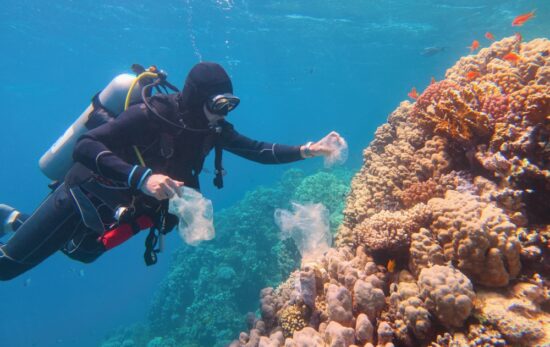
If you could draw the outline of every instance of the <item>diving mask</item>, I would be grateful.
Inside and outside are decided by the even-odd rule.
[[[239,98],[230,93],[221,94],[215,95],[207,99],[206,105],[209,111],[215,114],[225,115],[229,112],[236,108],[240,102]]]

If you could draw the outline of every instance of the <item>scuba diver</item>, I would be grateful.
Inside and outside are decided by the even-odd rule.
[[[12,237],[4,244],[0,244],[0,280],[10,280],[34,267],[59,250],[71,258],[86,263],[92,262],[105,252],[122,243],[140,231],[150,228],[146,241],[145,262],[149,265],[156,263],[157,245],[159,238],[178,224],[178,217],[168,213],[168,199],[179,193],[179,187],[186,186],[199,190],[199,178],[206,156],[215,150],[215,173],[214,184],[219,188],[223,187],[222,151],[226,150],[246,159],[265,164],[278,164],[294,162],[306,158],[330,154],[331,150],[321,141],[295,146],[255,141],[238,133],[226,119],[229,113],[237,107],[240,101],[233,93],[232,83],[227,73],[218,63],[200,62],[191,69],[181,92],[148,96],[142,92],[142,98],[116,117],[110,117],[95,97],[93,112],[103,121],[79,137],[72,151],[72,164],[62,180],[51,185],[52,191],[30,216],[4,204],[0,204],[0,236],[13,231]],[[331,138],[344,141],[336,132],[332,132],[323,139]]]

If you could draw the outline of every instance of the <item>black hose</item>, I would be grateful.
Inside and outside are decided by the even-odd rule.
[[[182,120],[180,124],[174,122],[166,118],[159,114],[157,110],[147,101],[146,93],[147,89],[158,86],[163,81],[158,80],[154,82],[143,87],[141,91],[141,96],[144,103],[149,110],[156,116],[167,123],[180,129],[192,132],[201,133],[210,133],[214,131],[211,129],[197,129],[188,127]]]

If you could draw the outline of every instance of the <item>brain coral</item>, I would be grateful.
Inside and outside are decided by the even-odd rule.
[[[492,203],[482,201],[479,197],[470,193],[450,190],[445,193],[445,198],[434,198],[427,203],[432,214],[433,220],[430,227],[443,250],[446,259],[453,262],[459,270],[465,273],[476,282],[488,286],[504,286],[519,273],[521,265],[519,259],[520,247],[516,234],[516,226],[511,222],[506,214]]]

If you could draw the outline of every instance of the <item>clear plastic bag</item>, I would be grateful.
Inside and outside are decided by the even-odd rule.
[[[211,200],[207,199],[199,192],[191,188],[183,186],[180,189],[182,197],[176,195],[169,200],[169,212],[179,218],[178,231],[183,240],[188,244],[195,246],[202,241],[214,239],[215,233],[213,222],[213,208]]]
[[[303,205],[296,203],[292,203],[294,212],[277,208],[274,214],[275,221],[281,231],[280,235],[282,239],[292,237],[302,257],[302,261],[307,260],[314,259],[327,251],[331,247],[332,241],[329,224],[328,211],[323,204],[307,204]]]
[[[324,156],[324,164],[325,168],[329,168],[335,165],[343,165],[347,161],[348,155],[348,147],[347,143],[344,138],[340,136],[335,133],[331,133],[321,140],[319,142],[320,145],[330,148],[331,150],[330,154]]]

